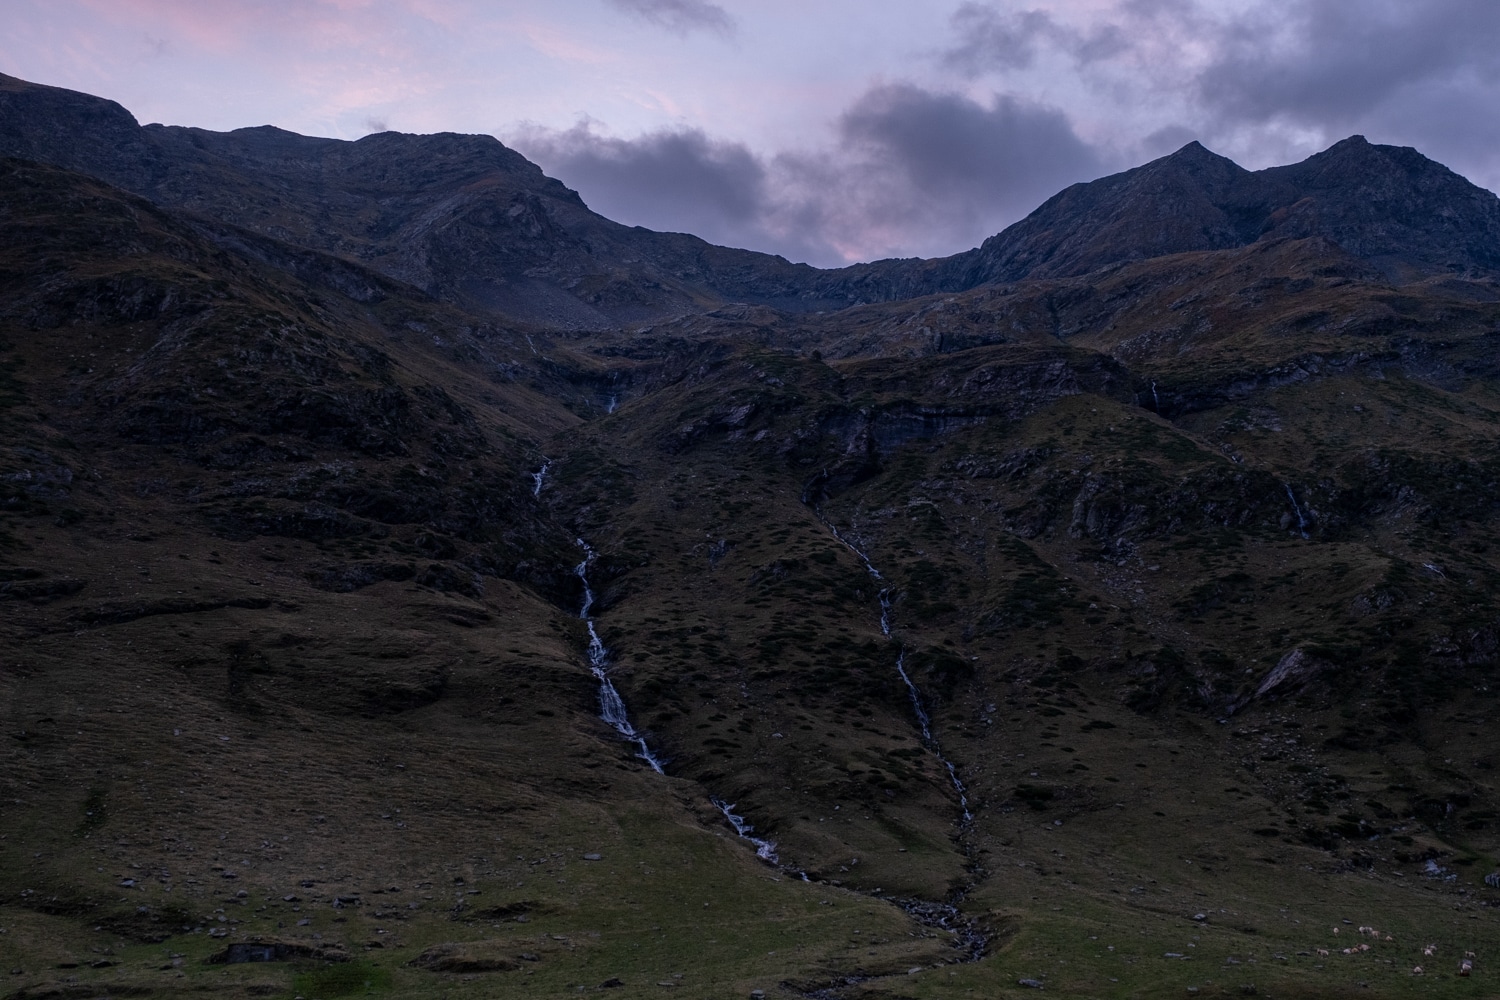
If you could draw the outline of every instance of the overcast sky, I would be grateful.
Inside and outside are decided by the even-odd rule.
[[[1484,0],[759,0],[3,0],[0,72],[114,98],[142,120],[226,130],[262,124],[350,139],[383,129],[494,133],[580,192],[593,209],[625,223],[681,231],[825,265],[889,256],[944,255],[976,245],[1066,185],[1140,163],[1196,139],[1252,169],[1300,159],[1354,132],[1380,142],[1414,146],[1492,190],[1500,186],[1500,1]]]

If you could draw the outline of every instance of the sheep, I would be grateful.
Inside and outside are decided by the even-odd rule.
[[[1429,944],[1423,948],[1422,953],[1424,957],[1434,957],[1437,950],[1436,944]]]
[[[1412,972],[1413,975],[1424,975],[1424,970],[1422,966],[1418,965],[1418,966],[1413,967]]]
[[[1325,958],[1329,956],[1329,950],[1324,948],[1318,948],[1314,950],[1316,951],[1317,956]]]
[[[1472,962],[1466,959],[1461,962],[1458,973],[1462,977],[1469,977],[1472,970]]]
[[[1357,946],[1357,950],[1361,952],[1366,952],[1370,950],[1370,945],[1366,943],[1362,943]]]

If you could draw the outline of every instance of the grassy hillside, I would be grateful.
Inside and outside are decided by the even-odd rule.
[[[1484,280],[1394,286],[1312,241],[1140,262],[1086,279],[1026,284],[800,318],[741,308],[628,331],[564,334],[479,320],[353,264],[165,211],[79,176],[9,160],[0,168],[0,712],[0,965],[6,997],[159,996],[697,996],[969,997],[1055,992],[1082,996],[1488,996],[1499,949],[1495,764],[1495,395],[1489,357],[1500,306]],[[667,766],[659,776],[602,720],[587,651],[579,538],[593,547],[591,617],[629,716]],[[733,831],[721,803],[776,844],[775,866]],[[231,964],[254,944],[279,961]]]

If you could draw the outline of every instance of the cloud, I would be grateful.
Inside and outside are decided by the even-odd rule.
[[[1500,102],[1500,5],[1491,0],[1260,0],[1055,0],[1033,10],[998,2],[965,2],[949,17],[950,41],[936,56],[937,67],[971,81],[985,80],[1008,92],[1049,96],[1087,124],[1090,135],[1132,152],[1131,159],[1160,154],[1166,142],[1191,135],[1253,167],[1298,159],[1358,131],[1377,141],[1416,146],[1486,184],[1500,180],[1500,122],[1492,111]]]
[[[658,230],[691,232],[715,242],[754,229],[766,202],[766,166],[742,144],[714,140],[698,129],[656,131],[633,139],[614,138],[597,133],[595,124],[587,121],[563,132],[530,127],[511,137],[512,145],[581,192],[592,209],[625,224],[646,224]]]
[[[999,94],[986,104],[955,93],[933,92],[907,83],[874,88],[861,97],[840,119],[840,132],[846,142],[865,149],[868,161],[884,164],[912,191],[932,203],[944,203],[963,213],[1008,214],[1033,207],[1052,193],[1083,176],[1095,175],[1101,166],[1099,155],[1078,137],[1064,113]]]
[[[1129,47],[1129,41],[1118,25],[1111,23],[1092,25],[1082,30],[1060,23],[1050,12],[1038,9],[1015,11],[977,2],[967,2],[960,5],[950,19],[959,41],[941,54],[941,62],[968,75],[978,75],[987,71],[1030,68],[1043,47],[1055,48],[1081,62],[1092,62],[1107,58]]]
[[[1064,185],[1102,173],[1105,159],[1076,135],[1064,114],[1002,95],[981,103],[959,94],[930,91],[909,83],[870,88],[843,112],[825,146],[759,156],[742,144],[719,141],[696,129],[657,131],[630,140],[603,135],[589,122],[563,132],[530,127],[509,139],[520,151],[579,191],[594,210],[622,222],[695,233],[715,243],[753,248],[829,266],[878,257],[947,254],[969,248],[1024,215]]]
[[[1275,11],[1262,7],[1223,26],[1217,59],[1198,77],[1201,96],[1212,109],[1246,121],[1262,121],[1283,116],[1310,123],[1352,123],[1368,116],[1412,88],[1447,83],[1493,85],[1500,70],[1500,8],[1490,0],[1426,0],[1421,4],[1371,2],[1356,5],[1336,0],[1307,0]]]
[[[1413,146],[1483,184],[1500,182],[1500,127],[1493,110],[1500,105],[1500,7],[1489,0],[1427,0],[1419,5],[1380,0],[1356,4],[1332,0],[1300,0],[1292,4],[1258,6],[1219,25],[1213,55],[1194,79],[1194,89],[1208,134],[1222,136],[1231,150],[1252,155],[1257,145],[1293,159],[1353,133],[1367,134],[1373,141]]]
[[[728,37],[734,34],[737,26],[735,20],[720,5],[702,0],[606,0],[614,6],[681,35],[685,35],[696,30],[708,31]]]
[[[955,31],[963,40],[943,55],[949,65],[972,73],[991,68],[1027,68],[1034,62],[1038,46],[1044,37],[1056,35],[1059,26],[1049,13],[1038,10],[1015,12],[999,10],[990,6],[972,2],[962,4],[951,18]]]

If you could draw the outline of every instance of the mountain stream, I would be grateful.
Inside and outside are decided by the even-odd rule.
[[[959,776],[956,766],[942,753],[941,748],[931,729],[930,718],[918,688],[907,673],[905,667],[905,649],[903,644],[899,649],[896,669],[907,690],[922,736],[924,744],[945,767],[959,799],[962,815],[962,825],[967,826],[973,819],[967,795],[967,790]],[[859,547],[841,534],[836,527],[819,516],[832,535],[858,557],[871,577],[878,582],[884,583],[884,577]],[[886,638],[894,641],[891,624],[891,587],[883,587],[878,595],[881,608],[880,627]]]
[[[734,803],[728,803],[716,797],[711,797],[711,801],[722,813],[741,839],[748,841],[755,847],[757,856],[772,864],[778,864],[779,860],[775,842],[754,836],[754,827],[741,816],[733,812]],[[802,879],[807,880],[806,874],[802,874]]]
[[[660,774],[664,774],[663,763],[630,721],[623,700],[608,675],[609,652],[598,635],[591,613],[596,598],[588,574],[597,555],[582,538],[576,540],[585,557],[573,570],[585,589],[579,616],[588,629],[590,669],[599,683],[600,717],[639,749],[636,755]],[[983,958],[989,939],[974,919],[965,917],[955,905],[927,900],[881,897],[905,910],[917,923],[947,931],[964,956],[958,961],[971,962]],[[960,799],[963,814],[962,827],[966,828],[972,819],[966,792],[953,763],[943,756],[931,731],[930,721],[919,691],[904,670],[904,648],[898,657],[897,670],[908,689],[925,744],[944,765]],[[710,799],[738,836],[753,847],[758,858],[806,881],[812,881],[806,873],[780,864],[776,842],[755,835],[755,827],[734,810],[735,804],[712,795]],[[856,554],[874,580],[884,580],[860,549],[842,537],[833,526],[825,521],[830,531]],[[891,638],[889,587],[880,591],[882,633]],[[851,985],[864,981],[867,977],[845,977],[835,985]],[[538,491],[547,466],[535,475]]]
[[[623,700],[608,675],[609,653],[597,633],[594,622],[590,615],[595,597],[588,578],[588,572],[597,555],[582,538],[576,541],[585,553],[585,559],[574,568],[584,588],[584,598],[578,617],[586,623],[589,639],[588,655],[591,671],[599,682],[600,717],[628,740],[636,744],[639,749],[637,756],[649,764],[656,773],[663,774],[663,763],[631,723]]]
[[[1297,521],[1298,526],[1301,537],[1305,540],[1309,540],[1309,535],[1307,529],[1307,522],[1297,501],[1294,492],[1289,484],[1283,484],[1287,496],[1290,502]]]

